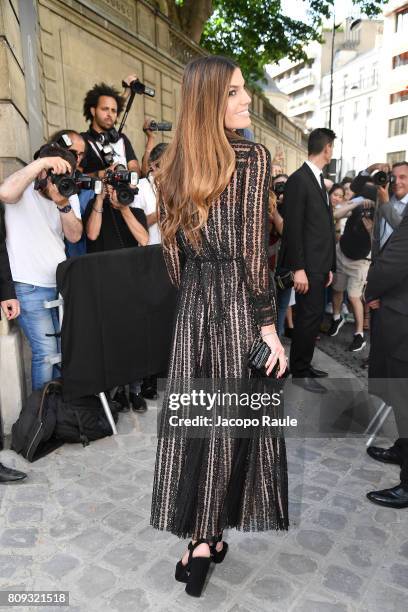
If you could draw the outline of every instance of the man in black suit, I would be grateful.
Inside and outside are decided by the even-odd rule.
[[[308,160],[288,178],[285,190],[285,217],[282,247],[280,257],[280,264],[283,269],[288,269],[294,271],[294,286],[296,293],[296,316],[290,355],[290,369],[295,383],[312,392],[325,393],[326,389],[316,379],[327,375],[327,373],[316,369],[311,364],[316,340],[324,311],[325,288],[331,283],[336,262],[335,249],[335,226],[322,171],[332,158],[335,134],[331,129],[317,128],[310,133],[308,143]]]
[[[16,298],[6,247],[3,230],[2,219],[0,210],[0,306],[0,318],[2,309],[8,321],[15,318],[19,315],[19,304]],[[22,472],[8,468],[0,463],[0,484],[3,483],[25,479],[27,475]],[[0,451],[3,447],[3,433],[0,421]]]
[[[367,497],[373,502],[383,506],[398,508],[408,507],[408,322],[408,162],[400,162],[392,167],[394,178],[390,203],[402,219],[396,228],[382,221],[378,231],[379,239],[378,252],[373,247],[373,261],[367,277],[366,300],[373,311],[371,337],[371,346],[369,364],[370,390],[393,407],[398,431],[400,437],[391,448],[386,449],[372,446],[367,449],[368,454],[376,461],[401,465],[400,484],[392,488],[368,493]]]

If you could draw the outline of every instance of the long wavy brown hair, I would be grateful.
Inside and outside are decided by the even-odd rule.
[[[162,208],[159,223],[164,246],[168,247],[173,240],[178,229],[182,229],[190,243],[198,247],[201,243],[200,236],[200,228],[206,223],[210,206],[224,190],[228,184],[235,169],[236,158],[227,136],[235,137],[225,129],[224,120],[227,107],[229,90],[232,75],[237,66],[232,60],[218,56],[210,56],[193,60],[186,66],[183,77],[181,95],[181,104],[174,138],[163,155],[156,177],[156,182],[158,189],[158,205]]]

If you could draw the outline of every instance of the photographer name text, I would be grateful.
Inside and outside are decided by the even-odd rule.
[[[297,419],[292,417],[274,418],[264,414],[260,419],[255,417],[254,418],[226,417],[219,416],[214,419],[211,417],[199,415],[192,418],[188,418],[180,417],[176,415],[172,415],[169,419],[169,425],[173,427],[241,427],[245,429],[251,427],[297,427],[298,423]]]

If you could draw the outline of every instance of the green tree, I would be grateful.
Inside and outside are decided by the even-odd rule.
[[[308,0],[308,23],[282,15],[281,0],[158,0],[156,4],[186,35],[212,53],[226,55],[235,59],[239,64],[248,81],[253,84],[263,78],[265,65],[277,61],[286,56],[293,60],[305,58],[304,46],[311,41],[321,41],[323,20],[333,14],[333,0]],[[383,5],[389,0],[352,0],[356,7],[369,17],[379,14]]]

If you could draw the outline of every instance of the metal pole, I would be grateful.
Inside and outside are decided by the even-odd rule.
[[[332,30],[331,53],[331,57],[330,80],[330,90],[329,113],[329,129],[331,129],[332,121],[332,112],[333,90],[333,77],[334,55],[335,29],[336,29],[335,24],[335,11],[333,5],[333,25]]]
[[[103,407],[105,414],[110,425],[114,436],[118,434],[109,405],[106,396],[104,392],[102,392],[98,394],[98,395]]]
[[[341,143],[340,162],[339,179],[340,181],[342,176],[343,160],[343,148],[344,134],[345,112],[345,106],[346,88],[346,84],[344,84],[343,97],[343,107],[342,126]]]
[[[388,417],[388,416],[392,409],[392,406],[388,406],[384,405],[384,409],[383,406],[382,406],[377,413],[376,417],[379,417],[379,420],[372,434],[368,440],[367,439],[366,445],[367,447],[371,446],[381,428]],[[381,411],[383,414],[380,416]]]

